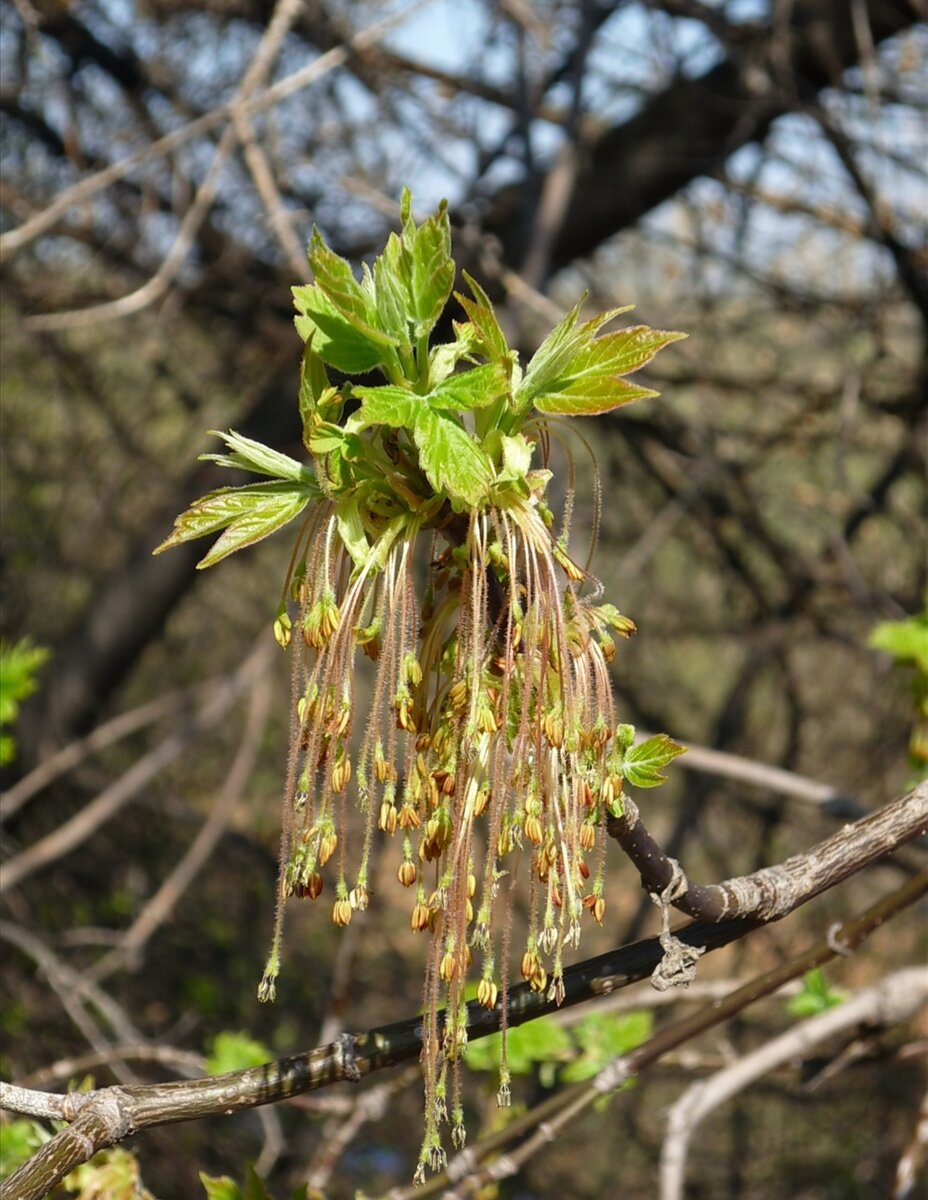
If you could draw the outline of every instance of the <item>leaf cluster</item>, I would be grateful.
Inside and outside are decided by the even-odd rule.
[[[349,262],[333,252],[316,229],[307,251],[315,282],[293,288],[297,329],[305,344],[299,394],[302,439],[311,461],[305,465],[233,432],[221,433],[229,453],[203,456],[215,463],[265,476],[262,482],[210,492],[177,518],[172,533],[155,552],[213,533],[221,536],[199,565],[204,568],[276,531],[302,513],[310,501],[327,498],[334,506],[343,540],[359,570],[376,569],[401,529],[436,525],[458,513],[540,496],[550,475],[531,466],[539,430],[547,418],[605,413],[654,391],[625,378],[647,364],[662,347],[686,335],[639,326],[603,333],[604,327],[627,309],[617,308],[581,321],[582,300],[553,328],[523,371],[517,352],[510,347],[487,293],[465,272],[466,293],[453,293],[466,319],[453,321],[453,341],[433,344],[431,338],[451,297],[456,274],[446,204],[417,226],[409,191],[403,194],[400,232],[391,234],[382,253],[356,278]],[[365,376],[362,383],[343,376]]]

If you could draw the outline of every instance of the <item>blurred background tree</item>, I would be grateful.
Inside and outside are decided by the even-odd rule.
[[[289,287],[307,278],[303,249],[314,221],[335,249],[358,263],[381,247],[407,182],[422,214],[447,195],[456,229],[455,257],[491,288],[511,339],[526,352],[585,287],[596,309],[634,301],[640,321],[691,333],[650,372],[663,397],[585,426],[604,474],[605,505],[594,571],[641,632],[616,658],[615,685],[628,721],[806,775],[869,807],[906,784],[913,716],[907,678],[867,642],[871,628],[925,608],[928,14],[921,0],[744,0],[360,2],[60,3],[4,0],[0,5],[3,327],[3,636],[52,650],[16,728],[17,762],[4,773],[5,940],[3,1073],[20,1079],[91,1050],[97,1080],[186,1071],[222,1030],[246,1029],[279,1053],[415,1011],[418,973],[397,912],[371,912],[341,937],[314,913],[294,921],[287,986],[270,1012],[253,1001],[272,913],[278,794],[285,764],[288,690],[284,657],[265,647],[289,548],[269,542],[214,575],[194,572],[199,546],[151,559],[174,515],[216,481],[213,467],[194,464],[208,428],[230,427],[299,455],[295,399],[300,345],[292,327]],[[913,1080],[893,1091],[876,1065],[861,1086],[803,1095],[803,1130],[787,1101],[801,1090],[791,1075],[733,1108],[693,1160],[704,1194],[802,1196],[794,1171],[800,1160],[815,1195],[883,1194],[908,1131]],[[232,1169],[248,1154],[283,1179],[316,1181],[345,1196],[402,1178],[415,1155],[416,1118],[363,1131],[337,1167],[324,1157],[335,1126],[292,1113],[156,1131],[139,1151],[155,1194],[193,1194],[197,1167]],[[776,791],[681,768],[648,820],[699,878],[722,878],[801,849],[854,809],[844,802],[786,803]],[[511,1194],[599,1196],[614,1169],[612,1121],[628,1136],[622,1171],[630,1193],[646,1194],[671,1080],[657,1079],[634,1106],[592,1117],[570,1146],[537,1159]],[[640,934],[652,920],[632,877],[612,880],[604,948]],[[779,959],[798,935],[787,926],[706,966],[709,975]],[[816,904],[820,925],[897,878],[883,866]],[[111,1063],[113,1046],[132,1043],[163,1064]],[[579,478],[580,528],[593,524],[594,491]],[[849,964],[843,982],[873,978],[880,950],[868,964]],[[750,1024],[731,1032],[737,1050],[763,1033]],[[414,1087],[391,1110],[415,1114]]]

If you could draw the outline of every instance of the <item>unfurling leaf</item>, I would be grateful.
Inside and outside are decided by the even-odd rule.
[[[686,748],[673,741],[667,734],[658,734],[639,744],[631,747],[626,751],[623,772],[627,781],[638,788],[650,788],[658,786],[667,779],[660,770],[684,752]]]
[[[303,482],[277,482],[218,490],[203,497],[177,518],[171,535],[154,550],[156,554],[177,545],[225,530],[210,551],[198,564],[198,569],[209,567],[236,551],[260,541],[293,519],[318,493],[316,486]]]
[[[204,454],[199,456],[200,461],[212,461],[222,466],[243,470],[292,482],[311,483],[313,477],[310,469],[293,459],[258,442],[232,431],[227,432],[210,430],[210,434],[224,440],[231,453],[226,455],[218,454]]]
[[[420,458],[420,463],[433,487],[446,493],[453,502],[461,501],[469,505],[478,505],[484,497],[492,477],[492,466],[487,455],[453,416],[435,411],[424,404],[417,414],[414,435]]]

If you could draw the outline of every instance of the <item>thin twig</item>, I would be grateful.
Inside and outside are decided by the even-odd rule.
[[[133,169],[151,159],[167,154],[193,138],[219,127],[232,116],[234,101],[229,101],[153,142],[150,146],[127,157],[66,189],[48,206],[29,220],[0,237],[0,263],[56,224],[67,210],[128,175]],[[414,0],[411,4],[360,32],[345,46],[336,47],[244,102],[241,111],[249,117],[275,106],[346,62],[352,50],[371,46],[388,30],[402,23],[431,0]]]
[[[895,972],[836,1007],[803,1021],[716,1074],[689,1087],[669,1111],[660,1164],[660,1200],[682,1200],[687,1153],[694,1132],[706,1116],[732,1097],[782,1065],[808,1055],[812,1048],[841,1031],[862,1023],[890,1026],[909,1020],[928,1000],[928,967],[909,967]]]
[[[100,1089],[68,1129],[62,1130],[9,1179],[21,1200],[38,1200],[67,1173],[97,1151],[145,1128],[212,1115],[232,1113],[280,1101],[343,1079],[357,1081],[373,1071],[418,1057],[421,1051],[421,1017],[355,1035],[343,1035],[336,1043],[258,1067],[195,1081]],[[802,973],[859,944],[875,928],[928,892],[928,871],[913,879],[793,962],[664,1030],[633,1054],[597,1076],[585,1106],[635,1071]],[[664,956],[659,939],[648,940],[565,970],[563,1004],[573,1004],[643,978]],[[737,939],[756,927],[756,923],[739,920],[711,924],[697,922],[678,932],[679,939],[708,950]],[[507,1024],[510,1029],[559,1006],[524,983],[509,990]],[[496,1032],[502,1023],[501,1005],[489,1011],[474,1002],[468,1006],[466,1024],[468,1041]],[[579,1093],[568,1093],[568,1104]],[[0,1084],[0,1108],[5,1103]]]
[[[509,1122],[505,1127],[450,1160],[447,1170],[417,1188],[394,1188],[381,1200],[423,1200],[440,1192],[446,1200],[458,1200],[490,1182],[498,1182],[515,1174],[519,1168],[592,1104],[696,1036],[732,1018],[759,999],[777,992],[783,985],[848,950],[856,949],[871,933],[928,892],[928,873],[889,894],[857,917],[843,925],[797,957],[740,987],[729,995],[664,1028],[632,1052],[612,1060],[592,1079],[563,1089],[533,1109]],[[501,1155],[486,1167],[479,1166],[510,1143],[524,1137],[517,1149]]]
[[[252,686],[246,726],[230,769],[207,819],[184,856],[150,899],[117,946],[87,971],[88,976],[98,982],[127,963],[137,962],[143,948],[151,936],[167,919],[217,845],[232,813],[254,769],[271,702],[271,687],[267,671],[263,669]],[[264,641],[263,668],[269,665],[271,642]]]
[[[30,875],[78,847],[109,820],[165,767],[182,753],[196,737],[220,721],[259,671],[265,656],[264,637],[229,679],[206,700],[198,713],[141,759],[72,818],[4,864],[0,873],[0,894],[16,886]]]

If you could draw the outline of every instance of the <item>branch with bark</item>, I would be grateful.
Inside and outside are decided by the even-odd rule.
[[[256,1068],[198,1080],[105,1088],[68,1101],[75,1116],[71,1122],[9,1180],[15,1196],[35,1200],[94,1153],[148,1127],[273,1104],[341,1080],[357,1081],[377,1070],[419,1057],[421,1049],[421,1019],[415,1018],[358,1034],[343,1034],[333,1043]],[[660,970],[672,944],[674,952],[689,951],[694,957],[732,942],[768,922],[777,920],[826,889],[923,832],[928,824],[928,785],[924,785],[836,835],[844,838],[844,866],[835,870],[833,838],[783,865],[790,881],[789,904],[769,902],[782,891],[761,886],[708,893],[707,905],[715,917],[620,949],[566,969],[562,1006],[523,983],[509,990],[505,1024],[511,1028],[555,1010],[615,991]],[[825,941],[803,956],[799,974],[839,953],[850,952],[874,928],[928,891],[928,872],[922,872],[860,918],[830,932]],[[718,1002],[680,1023],[675,1035],[661,1034],[647,1043],[649,1054],[661,1054],[702,1030],[768,992],[774,977],[782,984],[795,976],[781,971],[738,990],[729,1001]],[[633,1057],[605,1079],[567,1097],[564,1112],[570,1120],[606,1090],[610,1090],[651,1059]],[[504,1021],[501,1004],[489,1011],[473,1001],[466,1012],[468,1041],[499,1031]],[[41,1103],[1,1086],[0,1105],[18,1112],[17,1103]],[[721,919],[724,899],[730,905],[734,895],[741,915]],[[816,869],[821,856],[830,867]],[[798,860],[805,860],[805,884]],[[877,840],[878,852],[872,852],[871,839]]]

